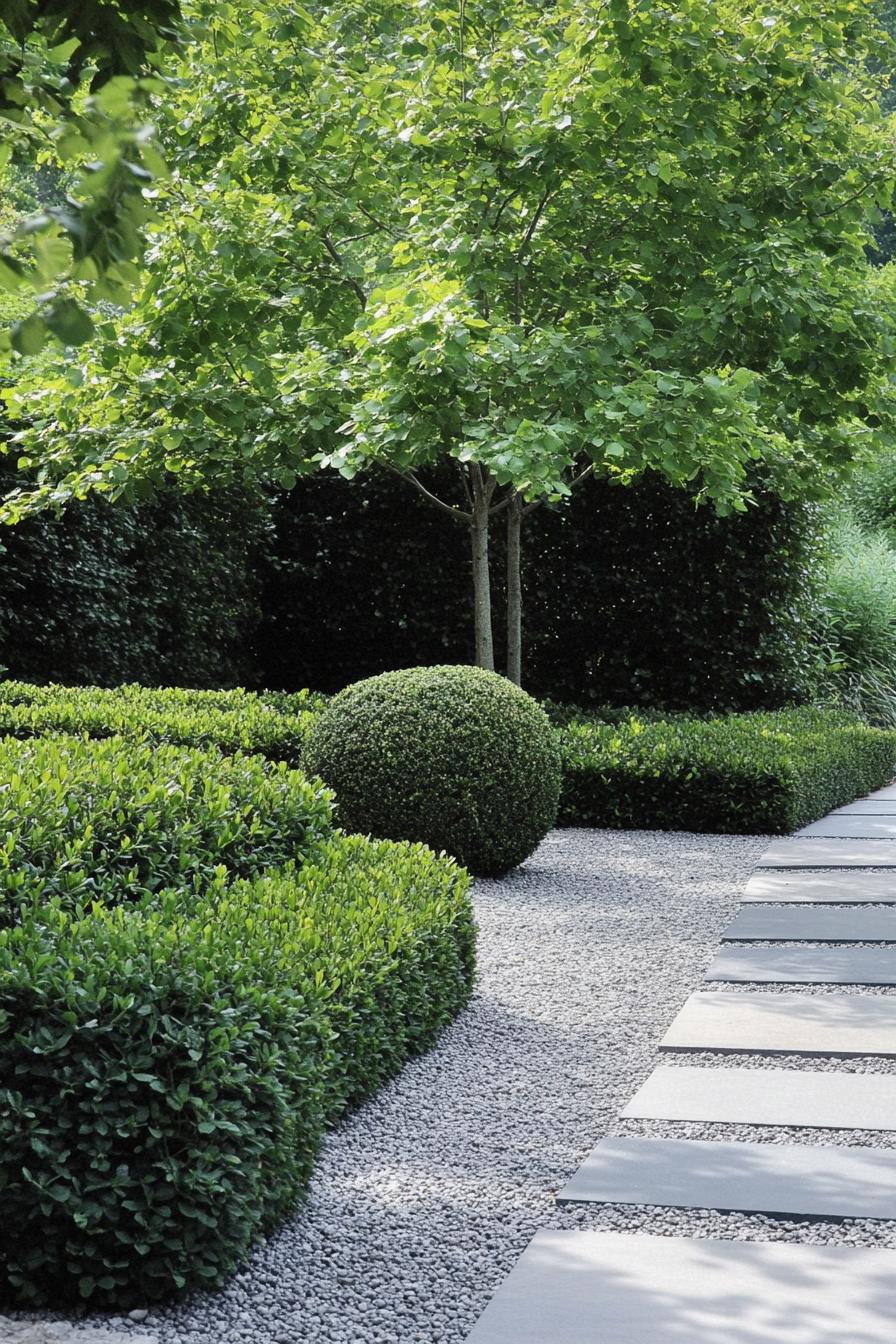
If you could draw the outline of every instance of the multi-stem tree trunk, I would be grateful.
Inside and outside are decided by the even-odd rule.
[[[523,512],[522,498],[515,492],[507,507],[506,586],[507,678],[515,684],[521,686],[522,660],[522,595],[521,572],[521,531]]]

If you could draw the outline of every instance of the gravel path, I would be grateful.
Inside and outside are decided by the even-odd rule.
[[[596,1227],[770,1238],[795,1227],[756,1217],[554,1205],[553,1196],[597,1140],[607,1133],[649,1133],[651,1126],[617,1122],[615,1116],[654,1064],[656,1045],[678,1008],[698,984],[766,839],[673,833],[567,830],[553,833],[525,866],[502,881],[477,883],[475,895],[480,932],[480,979],[474,1003],[428,1056],[409,1065],[397,1081],[332,1134],[320,1159],[309,1202],[225,1290],[152,1315],[135,1329],[154,1331],[165,1344],[459,1344],[538,1227]],[[664,1126],[656,1132],[700,1132],[700,1126]],[[862,1234],[866,1240],[882,1235],[879,1223]]]

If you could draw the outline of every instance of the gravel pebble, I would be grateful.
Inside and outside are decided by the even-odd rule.
[[[480,977],[474,1002],[429,1055],[408,1065],[401,1077],[331,1134],[319,1161],[308,1202],[222,1291],[152,1312],[147,1323],[165,1344],[461,1344],[494,1291],[539,1227],[595,1228],[717,1238],[896,1246],[896,1223],[853,1220],[833,1223],[709,1211],[679,1211],[634,1206],[554,1205],[553,1196],[598,1139],[609,1133],[893,1145],[893,1135],[617,1120],[617,1113],[658,1061],[656,1047],[670,1020],[700,982],[767,838],[565,829],[551,834],[529,862],[504,880],[476,883]],[[662,1063],[892,1072],[896,1061],[761,1059],[728,1055],[674,1054]],[[836,987],[800,987],[799,992],[844,992]],[[794,992],[794,986],[762,986],[763,992]]]

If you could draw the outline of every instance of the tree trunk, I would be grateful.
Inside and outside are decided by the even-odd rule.
[[[473,490],[471,531],[474,610],[475,661],[477,666],[494,671],[494,646],[493,641],[489,560],[489,508],[494,486],[484,479],[482,471],[474,464],[471,473]]]
[[[521,546],[522,500],[516,493],[507,508],[506,588],[507,592],[507,678],[515,684],[521,686],[522,654],[522,595],[521,572]]]

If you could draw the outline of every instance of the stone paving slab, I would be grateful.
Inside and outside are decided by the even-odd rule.
[[[857,906],[849,907],[793,905],[785,906],[749,904],[742,907],[722,935],[722,941],[746,942],[751,940],[774,941],[853,942],[896,942],[896,908]]]
[[[833,814],[794,832],[795,837],[847,838],[866,840],[873,839],[896,840],[896,814],[890,817]]]
[[[793,994],[708,991],[692,994],[674,1020],[660,1044],[660,1049],[772,1054],[790,1053],[808,1056],[850,1056],[873,1055],[896,1058],[896,996],[877,997],[840,994],[817,996]]]
[[[763,902],[835,903],[844,904],[896,903],[896,874],[886,871],[850,871],[835,870],[819,872],[807,871],[775,872],[771,869],[752,873],[742,898],[744,903]]]
[[[34,1320],[16,1320],[0,1315],[0,1344],[157,1344],[157,1336],[153,1334],[78,1326],[62,1321]]]
[[[896,801],[896,783],[884,787],[865,796],[861,801]]]
[[[798,947],[724,947],[713,960],[704,977],[705,981],[768,983],[896,985],[896,950],[889,948],[805,946]]]
[[[620,1114],[623,1118],[783,1126],[832,1129],[896,1130],[896,1076],[888,1075],[773,1069],[682,1067],[658,1066]]]
[[[827,815],[831,817],[842,816],[858,816],[871,815],[883,817],[896,815],[896,794],[891,800],[883,799],[863,799],[833,810]]]
[[[638,1138],[607,1138],[600,1141],[557,1197],[558,1203],[591,1202],[721,1210],[804,1217],[896,1219],[896,1152],[864,1147],[842,1147]]]
[[[807,838],[781,839],[773,843],[758,861],[757,868],[879,868],[896,867],[896,845],[891,841],[870,839],[856,840],[813,837]]]
[[[469,1344],[892,1344],[896,1336],[896,1251],[838,1246],[802,1246],[646,1236],[576,1230],[538,1232],[469,1335]]]

